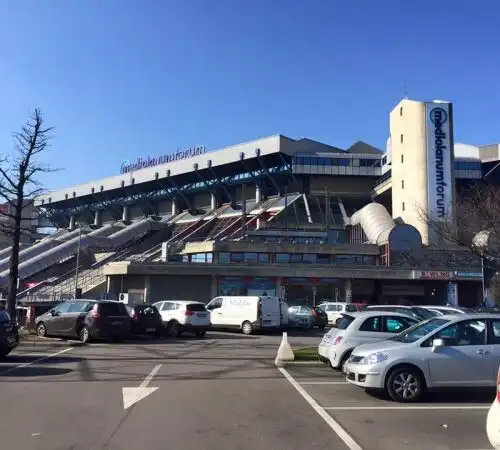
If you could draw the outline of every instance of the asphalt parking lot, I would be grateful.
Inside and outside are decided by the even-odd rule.
[[[58,340],[29,341],[17,348],[10,358],[0,362],[0,404],[5,406],[0,423],[1,448],[12,450],[127,450],[169,448],[180,450],[253,450],[259,448],[270,450],[476,450],[491,449],[485,433],[485,418],[494,393],[432,395],[423,403],[409,407],[368,395],[362,390],[346,383],[341,375],[320,363],[294,364],[278,369],[273,363],[282,336],[245,336],[228,333],[208,333],[205,339],[184,338],[159,340],[148,339],[116,344],[101,343],[88,345]],[[291,333],[289,339],[293,347],[317,345],[318,337]]]
[[[364,390],[348,384],[341,374],[320,363],[287,365],[282,371],[292,384],[296,383],[311,397],[312,401],[309,407],[318,408],[333,419],[332,426],[340,427],[340,434],[352,450],[423,450],[475,450],[492,449],[485,432],[486,416],[495,393],[490,391],[433,393],[428,395],[422,403],[407,405],[392,402],[382,395],[374,396],[367,394]]]
[[[176,339],[134,341],[117,344],[99,343],[90,345],[54,340],[22,345],[6,360],[0,362],[0,404],[3,410],[0,425],[0,447],[12,450],[128,450],[169,448],[179,450],[254,450],[258,448],[269,450],[346,450],[345,445],[291,387],[274,365],[274,360],[281,336],[242,336],[237,334],[208,333],[205,339],[182,338]],[[310,336],[297,336],[295,342],[310,346]]]

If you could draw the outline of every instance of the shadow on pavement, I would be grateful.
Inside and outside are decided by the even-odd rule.
[[[20,378],[31,377],[49,376],[53,376],[66,375],[74,370],[69,369],[39,366],[34,365],[34,366],[25,367],[21,368],[15,368],[15,370],[9,369],[5,371],[0,371],[0,377],[7,377],[11,378],[16,377]]]
[[[495,388],[478,388],[476,389],[471,388],[467,389],[449,389],[437,391],[428,391],[421,402],[428,405],[439,404],[488,404],[488,405],[492,403],[495,397],[496,392]],[[399,405],[400,403],[392,402],[386,393],[382,391],[370,391],[368,394],[374,398],[381,400],[388,401],[395,405]]]
[[[50,362],[50,364],[65,364],[70,363],[77,362],[82,359],[78,357],[60,356],[56,356],[46,357],[42,355],[13,355],[15,354],[9,356],[4,359],[0,360],[0,370],[3,369],[9,370],[10,369],[20,365],[33,363],[38,365],[37,361],[38,359],[41,365],[45,362]]]

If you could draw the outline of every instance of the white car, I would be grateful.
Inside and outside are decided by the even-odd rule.
[[[415,402],[421,399],[427,389],[467,387],[483,388],[496,386],[497,373],[500,362],[500,314],[475,313],[439,316],[421,323],[387,340],[359,346],[352,353],[345,367],[347,381],[366,390],[385,390],[393,400],[400,402]]]
[[[198,338],[205,336],[207,329],[211,326],[210,317],[210,313],[208,312],[204,303],[200,302],[181,300],[170,300],[166,301],[161,301],[154,304],[160,313],[164,325],[168,335],[175,337],[179,336],[184,332],[194,333]]]
[[[332,328],[323,338],[318,348],[319,359],[328,364],[335,369],[342,369],[354,348],[362,344],[371,343],[387,339],[418,323],[418,320],[403,314],[390,312],[370,311],[371,312],[343,313],[337,328]]]
[[[351,303],[333,302],[325,302],[318,305],[318,309],[319,308],[326,312],[328,319],[328,325],[334,325],[338,319],[342,317],[342,313],[346,312],[350,313],[359,311],[359,307]]]
[[[431,305],[427,305],[425,306],[420,306],[420,308],[424,308],[432,311],[436,311],[440,315],[455,314],[466,314],[473,313],[474,311],[470,309],[458,307],[448,306]]]

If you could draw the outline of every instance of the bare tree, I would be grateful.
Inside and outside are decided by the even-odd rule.
[[[7,305],[9,313],[14,317],[16,313],[16,299],[18,284],[19,260],[21,234],[29,229],[24,225],[30,222],[31,217],[27,217],[25,211],[31,209],[35,197],[44,191],[38,178],[40,174],[52,171],[49,167],[40,160],[40,156],[47,148],[52,128],[45,128],[42,114],[39,109],[35,109],[31,117],[21,130],[13,134],[14,146],[12,154],[0,160],[0,195],[5,201],[8,207],[6,210],[0,210],[0,215],[4,216],[0,231],[9,236],[11,243],[11,253],[10,257],[7,296]]]
[[[452,245],[468,247],[476,254],[487,260],[495,260],[500,258],[500,186],[479,183],[462,189],[457,194],[454,206],[456,221],[442,221],[432,220],[422,213],[422,219],[428,224],[430,231]]]

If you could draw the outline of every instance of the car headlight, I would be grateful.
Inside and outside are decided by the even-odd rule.
[[[388,359],[388,353],[378,352],[367,356],[362,359],[359,364],[371,365],[379,363]]]

